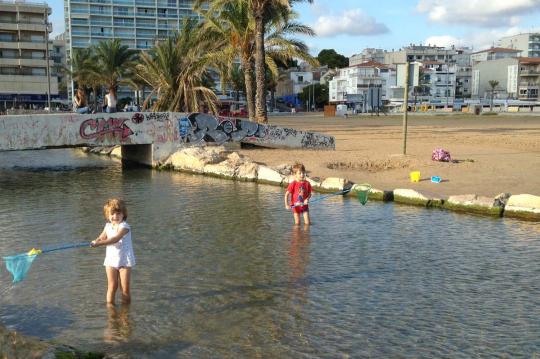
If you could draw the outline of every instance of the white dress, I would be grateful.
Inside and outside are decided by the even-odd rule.
[[[119,224],[117,228],[114,228],[110,222],[105,225],[105,231],[108,238],[116,235],[120,229],[125,228],[129,230],[118,242],[106,246],[106,255],[104,263],[104,266],[109,266],[117,269],[121,267],[133,267],[135,264],[135,257],[133,251],[131,236],[131,230],[129,224],[124,221]]]

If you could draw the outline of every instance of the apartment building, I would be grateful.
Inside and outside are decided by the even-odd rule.
[[[379,63],[384,63],[386,50],[381,49],[371,48],[367,48],[362,50],[361,54],[355,54],[349,58],[349,66],[353,66],[361,64],[367,62],[371,61]]]
[[[498,85],[495,89],[495,98],[520,100],[529,101],[538,101],[539,97],[540,75],[540,58],[534,58],[514,57],[476,63],[473,67],[472,81],[472,92],[473,98],[489,98],[491,95],[491,90],[490,81],[497,81]]]
[[[14,1],[0,0],[0,107],[4,109],[8,108],[31,107],[46,107],[49,95],[55,98],[58,94],[58,79],[50,73],[54,63],[49,54],[53,49],[53,45],[48,40],[49,34],[52,30],[52,26],[48,21],[48,17],[51,13],[51,8],[45,3],[16,0]]]
[[[413,89],[413,93],[415,96],[417,92],[422,98],[422,100],[426,100],[434,104],[440,103],[446,105],[453,104],[456,93],[456,79],[457,65],[453,64],[447,64],[443,62],[433,61],[425,61],[421,63],[421,78],[419,82],[419,91],[414,92],[417,89]]]
[[[153,47],[156,40],[167,38],[180,28],[182,19],[186,17],[199,17],[192,9],[193,0],[65,0],[66,39],[68,50],[68,56],[72,48],[85,48],[107,39],[120,39],[122,43],[132,49],[144,50]]]
[[[392,91],[396,84],[396,72],[383,64],[372,61],[340,69],[338,75],[333,78],[329,83],[329,103],[349,103],[354,104],[356,110],[363,111],[368,111],[367,105],[369,88],[378,87],[381,89],[381,95],[383,100],[390,99]]]
[[[520,51],[519,54],[520,57],[540,57],[540,33],[524,33],[511,36],[504,37],[500,39],[499,43],[501,47],[514,49]]]
[[[457,58],[458,52],[455,48],[447,48],[427,45],[416,45],[412,44],[397,51],[392,51],[384,53],[384,64],[388,65],[397,64],[402,64],[408,62],[413,62],[436,61],[446,63],[455,63]]]
[[[157,40],[167,38],[180,28],[184,17],[199,17],[192,9],[193,0],[64,0],[64,12],[66,32],[66,51],[68,60],[73,50],[77,48],[86,48],[108,39],[120,39],[121,43],[134,50],[143,50],[152,48]],[[119,88],[119,98],[130,96],[135,97],[129,87]]]
[[[484,61],[489,61],[501,59],[506,58],[514,58],[519,56],[520,50],[509,48],[494,47],[480,51],[470,54],[471,62],[473,65],[479,62]]]

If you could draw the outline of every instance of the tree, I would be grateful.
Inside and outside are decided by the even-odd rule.
[[[314,96],[315,100],[315,108],[320,108],[324,107],[324,105],[328,103],[329,96],[329,92],[328,85],[324,84],[316,83],[315,84],[304,87],[299,95],[300,100],[305,104],[312,103]]]
[[[491,89],[490,92],[490,111],[493,112],[493,109],[494,95],[496,87],[499,85],[499,81],[493,80],[491,80],[488,82]]]
[[[185,18],[180,32],[160,43],[149,52],[141,52],[142,63],[136,66],[137,74],[152,90],[143,103],[143,107],[147,108],[153,97],[157,95],[157,99],[152,106],[152,110],[157,111],[192,112],[201,112],[206,105],[212,113],[217,113],[217,104],[218,99],[214,92],[209,88],[210,78],[208,53],[213,51],[213,44],[202,39],[199,35],[199,29],[195,19]]]
[[[341,68],[349,66],[349,62],[348,58],[343,55],[339,54],[333,49],[324,49],[319,52],[317,59],[321,65],[326,65],[330,68]]]
[[[126,83],[125,82],[132,69],[135,65],[136,53],[134,50],[129,50],[128,46],[122,45],[120,39],[112,39],[99,42],[95,47],[94,51],[97,61],[98,70],[96,75],[102,83],[110,91],[111,89],[116,90],[120,82]]]
[[[221,50],[213,55],[214,62],[219,69],[223,63],[229,64],[226,77],[230,77],[234,57],[239,57],[244,75],[244,80],[249,118],[261,122],[266,122],[266,94],[267,82],[263,83],[264,92],[262,96],[264,107],[264,117],[257,117],[257,109],[256,105],[260,99],[259,93],[261,85],[256,77],[256,26],[255,19],[252,13],[251,2],[247,0],[221,0],[209,1],[210,5],[207,10],[201,10],[200,6],[204,1],[200,0],[196,4],[196,8],[204,17],[203,33],[215,43],[220,44]],[[295,58],[303,59],[314,65],[319,63],[309,55],[307,45],[291,36],[298,34],[313,36],[314,32],[311,28],[293,21],[297,16],[290,8],[273,2],[272,6],[268,6],[265,15],[265,54],[263,66],[265,73],[264,80],[267,80],[266,71],[270,70],[274,77],[278,76],[278,63],[285,63]]]

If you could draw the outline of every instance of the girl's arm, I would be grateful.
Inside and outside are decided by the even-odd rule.
[[[116,235],[109,238],[106,237],[105,230],[102,234],[102,235],[105,234],[105,236],[102,240],[101,238],[101,234],[98,238],[98,239],[92,242],[92,246],[94,247],[108,245],[113,244],[119,241],[129,232],[129,228],[121,228],[117,234]]]
[[[97,246],[97,243],[107,239],[106,234],[105,228],[101,233],[96,239],[91,242],[91,246],[93,247]]]
[[[289,202],[289,197],[290,193],[291,192],[287,191],[286,190],[284,198],[285,206],[286,209],[290,209]]]

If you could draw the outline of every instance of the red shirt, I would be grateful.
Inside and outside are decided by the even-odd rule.
[[[287,190],[291,194],[291,201],[290,205],[293,206],[298,202],[302,202],[311,195],[312,189],[311,184],[307,181],[297,182],[299,181],[293,181],[288,185]]]

